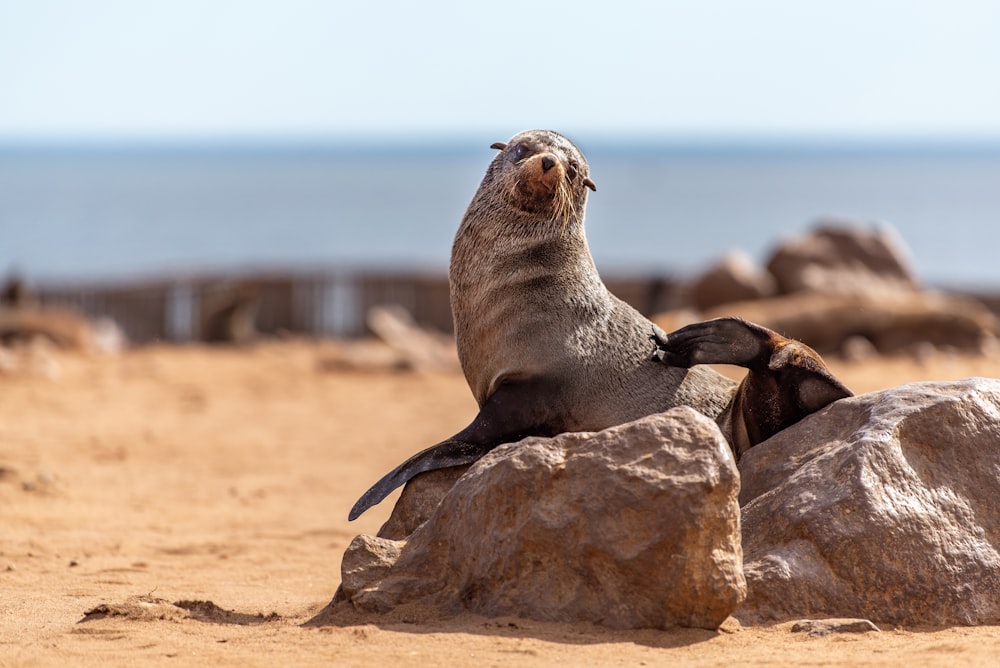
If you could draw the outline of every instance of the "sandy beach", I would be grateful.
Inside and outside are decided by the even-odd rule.
[[[1000,627],[882,628],[882,633],[844,634],[813,638],[791,631],[792,624],[742,628],[732,619],[717,632],[690,630],[620,632],[597,627],[474,617],[338,627],[308,625],[337,590],[342,552],[356,533],[374,533],[388,515],[395,496],[351,524],[345,518],[352,503],[374,480],[409,454],[459,430],[474,416],[475,404],[460,373],[408,373],[385,369],[347,370],[335,363],[343,353],[338,342],[289,340],[263,343],[241,349],[200,346],[146,346],[115,355],[91,356],[46,348],[19,350],[6,357],[0,381],[0,666],[95,665],[258,665],[417,666],[494,665],[826,665],[995,665],[1000,653]],[[936,353],[924,358],[877,358],[854,363],[828,359],[835,372],[858,393],[918,380],[1000,375],[1000,360]]]

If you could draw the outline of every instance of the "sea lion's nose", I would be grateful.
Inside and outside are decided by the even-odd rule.
[[[547,155],[542,157],[541,162],[543,172],[549,171],[556,163],[555,159]]]

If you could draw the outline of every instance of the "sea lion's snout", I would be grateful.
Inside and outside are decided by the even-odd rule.
[[[566,171],[561,161],[550,152],[539,152],[523,158],[513,166],[516,172],[515,190],[520,207],[527,211],[552,213],[569,207],[562,202],[569,196],[560,186],[565,181]]]
[[[566,172],[563,162],[552,153],[548,152],[540,152],[524,159],[523,165],[537,175],[543,178],[555,180],[555,179],[564,177]]]

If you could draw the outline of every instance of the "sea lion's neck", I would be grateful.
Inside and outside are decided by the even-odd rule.
[[[564,227],[555,221],[536,221],[526,222],[506,220],[501,223],[471,219],[467,216],[458,230],[453,244],[450,269],[452,299],[469,290],[481,295],[496,290],[514,290],[511,296],[527,297],[531,292],[543,291],[550,300],[559,292],[571,293],[576,300],[582,294],[601,293],[605,292],[587,243],[582,223],[573,221]]]
[[[541,229],[515,234],[498,232],[497,225],[480,225],[467,219],[460,228],[453,246],[450,274],[451,301],[460,360],[473,393],[481,404],[503,379],[547,374],[574,354],[579,331],[609,311],[611,297],[599,277],[580,225],[545,234]]]

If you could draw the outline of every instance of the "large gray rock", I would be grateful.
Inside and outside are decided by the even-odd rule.
[[[747,452],[741,460],[744,551],[749,598],[735,616],[745,623],[816,617],[858,617],[903,625],[1000,624],[1000,380],[978,378],[952,382],[918,383],[838,401]]]
[[[739,531],[738,476],[730,449],[714,422],[684,406],[598,433],[570,433],[550,439],[533,438],[498,448],[472,466],[443,497],[431,516],[403,540],[358,535],[346,552],[342,567],[342,587],[332,606],[348,606],[367,615],[411,609],[442,617],[470,611],[487,616],[513,616],[563,622],[585,621],[617,628],[718,627],[743,599],[745,589]],[[401,524],[387,533],[407,533]]]
[[[915,290],[919,287],[902,240],[892,229],[886,226],[872,227],[847,220],[823,220],[808,234],[786,240],[778,246],[766,264],[768,270],[776,279],[779,293],[805,292],[845,294],[877,294],[886,290]]]

